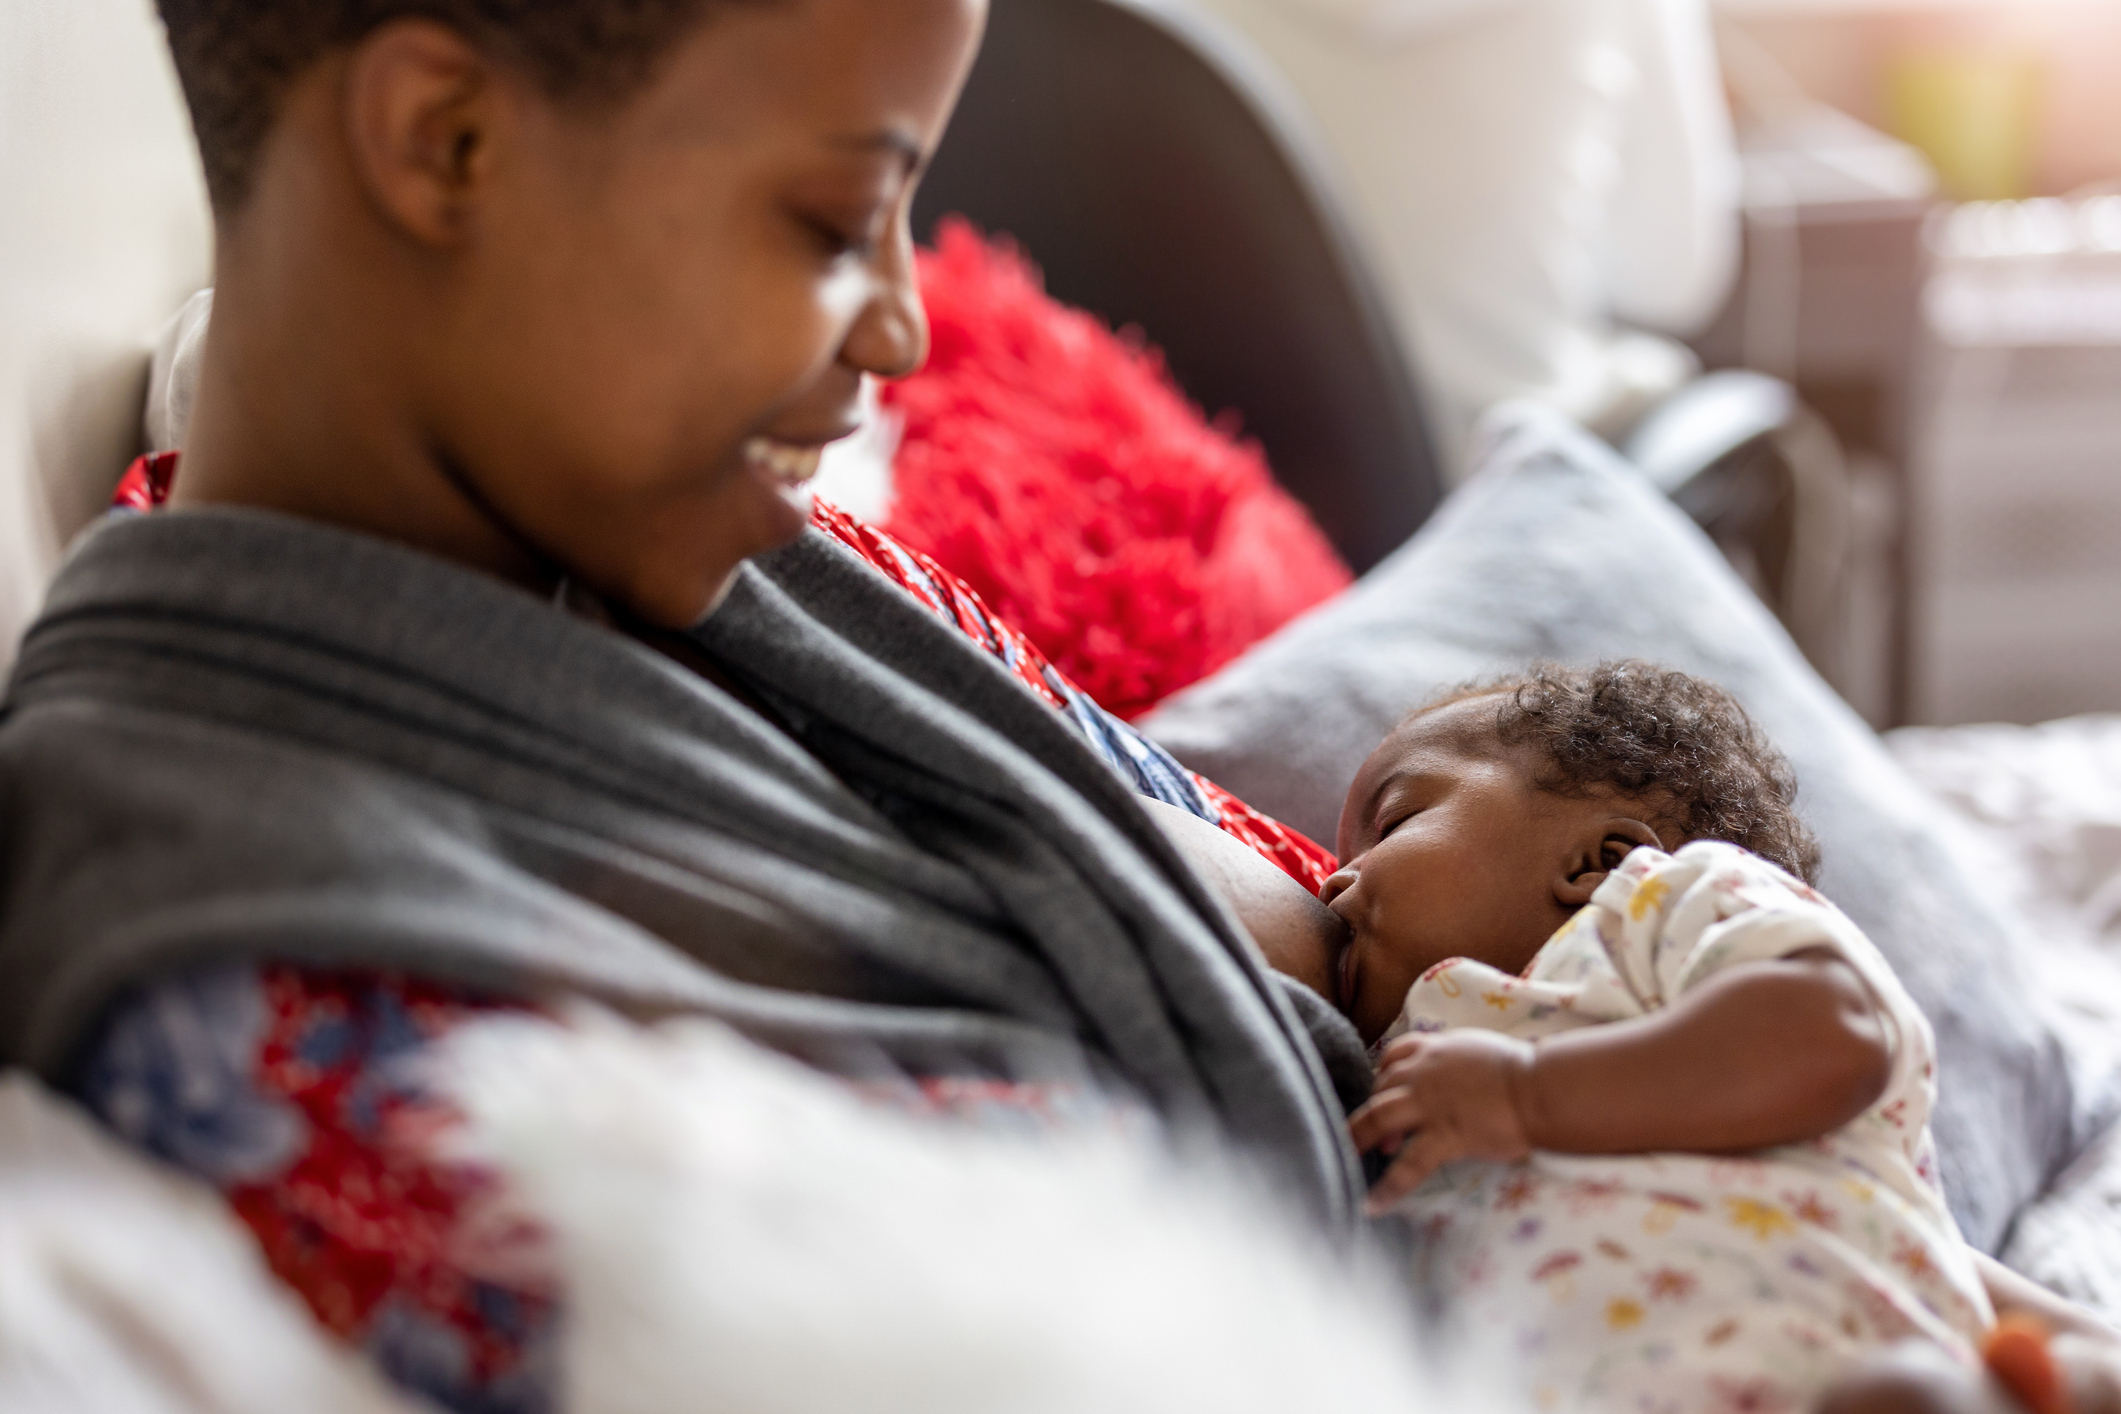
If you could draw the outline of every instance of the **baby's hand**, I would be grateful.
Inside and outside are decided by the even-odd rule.
[[[1516,1160],[1530,1154],[1521,1099],[1529,1080],[1534,1051],[1531,1043],[1489,1031],[1467,1028],[1438,1034],[1402,1036],[1386,1047],[1372,1097],[1351,1117],[1352,1136],[1359,1151],[1378,1150],[1397,1157],[1371,1191],[1367,1207],[1372,1217],[1384,1213],[1444,1164],[1461,1159]]]

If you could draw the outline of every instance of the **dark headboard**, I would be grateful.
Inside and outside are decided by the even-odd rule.
[[[1137,325],[1163,350],[1180,385],[1212,415],[1230,408],[1265,449],[1275,472],[1359,571],[1379,561],[1428,516],[1441,491],[1414,383],[1321,172],[1270,82],[1220,28],[1128,0],[994,0],[988,35],[959,111],[921,190],[915,228],[925,238],[941,215],[962,212],[984,229],[1013,236],[1044,271],[1051,294],[1121,325]]]

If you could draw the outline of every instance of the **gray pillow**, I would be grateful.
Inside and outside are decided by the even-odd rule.
[[[1177,696],[1140,725],[1186,763],[1262,809],[1331,844],[1344,791],[1361,761],[1391,726],[1440,686],[1540,659],[1645,658],[1711,678],[1734,692],[1790,758],[1800,777],[1800,808],[1825,848],[1822,888],[1880,945],[1936,1028],[1942,1060],[1941,1099],[1934,1121],[1950,1202],[1969,1241],[1995,1251],[2015,1214],[2072,1155],[2087,1127],[2063,1053],[2010,943],[2014,920],[1962,869],[1931,805],[1859,718],[1833,694],[1696,527],[1600,444],[1552,416],[1517,406],[1490,417],[1476,475],[1415,538],[1343,597],[1294,622],[1215,675]]]

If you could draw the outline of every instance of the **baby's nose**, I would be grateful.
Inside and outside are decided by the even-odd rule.
[[[1323,903],[1330,907],[1336,898],[1354,884],[1359,876],[1353,867],[1343,867],[1330,876],[1320,887],[1318,896]]]

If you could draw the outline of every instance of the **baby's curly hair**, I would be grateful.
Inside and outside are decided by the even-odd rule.
[[[1418,709],[1415,716],[1470,698],[1498,697],[1495,727],[1502,745],[1530,750],[1543,765],[1534,779],[1541,789],[1576,797],[1603,785],[1648,806],[1659,818],[1651,823],[1674,830],[1689,840],[1710,839],[1733,842],[1813,884],[1821,861],[1817,840],[1792,809],[1798,783],[1788,762],[1729,692],[1702,679],[1637,660],[1620,660],[1581,669],[1542,663],[1518,673],[1467,683]]]

